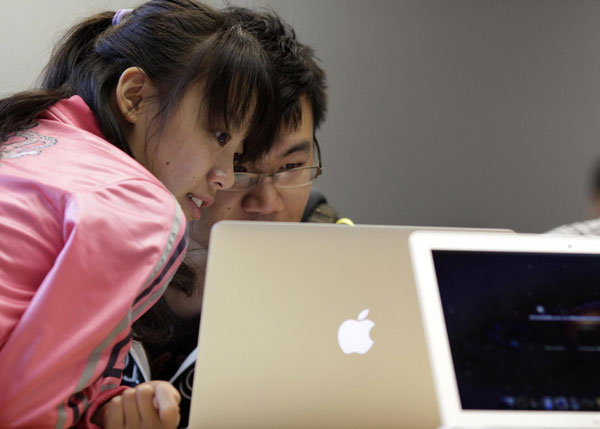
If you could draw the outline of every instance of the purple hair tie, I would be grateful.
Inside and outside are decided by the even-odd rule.
[[[133,9],[119,9],[114,15],[112,19],[112,25],[114,26],[118,25],[121,21],[133,11]]]

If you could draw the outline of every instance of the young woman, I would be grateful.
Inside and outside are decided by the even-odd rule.
[[[276,79],[260,43],[224,15],[192,0],[153,0],[129,11],[96,15],[74,28],[59,46],[45,72],[42,90],[20,93],[0,101],[0,361],[0,427],[94,427],[94,423],[108,427],[175,427],[177,418],[177,392],[161,381],[129,390],[119,386],[124,360],[131,342],[130,326],[160,297],[181,261],[186,246],[185,221],[201,218],[203,208],[213,203],[216,191],[232,186],[234,156],[250,161],[268,151],[277,131],[279,98]]]
[[[293,28],[273,12],[251,10],[239,7],[227,8],[233,19],[259,40],[266,51],[278,75],[281,99],[280,133],[275,146],[267,155],[255,163],[236,165],[236,177],[241,178],[279,172],[278,177],[300,178],[295,187],[281,188],[270,180],[243,189],[244,183],[235,183],[232,192],[219,192],[215,204],[207,208],[201,219],[189,224],[190,240],[185,263],[181,265],[161,300],[133,325],[134,341],[124,373],[122,384],[134,386],[146,380],[170,380],[181,394],[179,427],[187,427],[192,393],[192,386],[209,235],[210,229],[216,221],[225,219],[254,220],[299,221],[304,211],[314,175],[303,176],[297,172],[309,172],[303,168],[321,164],[317,147],[312,145],[314,134],[324,119],[326,108],[326,77],[312,48],[299,42]],[[337,217],[328,221],[334,222]]]

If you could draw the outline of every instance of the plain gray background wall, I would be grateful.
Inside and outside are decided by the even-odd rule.
[[[555,226],[587,217],[589,173],[600,151],[600,2],[589,0],[450,0],[361,1],[357,0],[237,0],[233,4],[271,7],[295,27],[300,40],[314,47],[329,77],[329,117],[318,134],[324,152],[325,174],[316,184],[336,207],[359,223],[506,227],[525,232],[541,232]],[[0,95],[33,87],[57,37],[80,18],[94,12],[131,6],[136,1],[44,0],[3,0],[0,9]],[[222,1],[210,1],[212,5],[223,6]]]

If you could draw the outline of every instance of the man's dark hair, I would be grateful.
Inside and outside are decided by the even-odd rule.
[[[275,12],[266,10],[256,11],[241,7],[231,7],[225,10],[230,13],[232,19],[238,23],[246,31],[254,36],[261,44],[273,64],[279,80],[282,111],[282,124],[295,129],[300,125],[301,115],[300,99],[302,95],[308,98],[312,110],[315,130],[319,128],[325,117],[327,105],[325,73],[318,64],[318,60],[312,48],[299,42],[293,28],[279,17]]]
[[[600,196],[600,159],[598,159],[596,163],[592,172],[591,183],[591,191],[592,195],[596,196]]]

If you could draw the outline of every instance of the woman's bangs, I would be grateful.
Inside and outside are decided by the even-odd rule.
[[[262,48],[254,38],[237,27],[233,27],[223,34],[212,51],[213,54],[206,57],[203,93],[204,97],[202,109],[206,114],[207,125],[213,129],[236,130],[246,130],[245,150],[240,160],[244,162],[258,159],[269,151],[277,134],[280,118],[278,83],[270,64]]]

